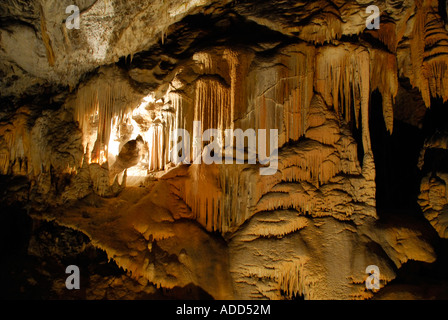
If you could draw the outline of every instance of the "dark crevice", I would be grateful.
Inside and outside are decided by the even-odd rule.
[[[274,44],[281,43],[284,45],[293,41],[291,38],[269,28],[258,24],[230,11],[217,16],[204,14],[189,15],[179,22],[171,26],[167,36],[162,44],[161,39],[158,44],[143,52],[138,53],[133,57],[132,62],[125,57],[120,60],[119,65],[125,66],[129,69],[142,66],[149,69],[152,69],[159,64],[159,59],[154,59],[154,57],[163,54],[179,61],[183,61],[189,59],[196,52],[210,48],[217,47],[233,47],[250,48],[251,46],[258,51],[265,51],[258,45],[261,43],[270,43]],[[168,64],[169,69],[173,66]]]
[[[439,0],[438,3],[438,8],[439,14],[444,21],[446,24],[447,22],[447,13],[446,9],[447,5],[446,0]]]
[[[357,156],[361,167],[362,167],[364,154],[364,150],[362,140],[362,130],[363,130],[361,117],[361,112],[359,112],[358,119],[350,122],[349,126],[351,130],[352,135],[356,142],[357,146]],[[354,107],[349,108],[349,109],[351,113],[350,115],[350,119],[356,119],[355,108],[356,107]]]
[[[421,216],[421,210],[417,202],[417,198],[420,191],[421,174],[417,166],[420,153],[424,140],[424,136],[422,130],[398,120],[394,120],[394,126],[392,135],[387,131],[383,115],[381,94],[377,90],[372,94],[371,101],[369,126],[376,170],[376,191],[377,211],[380,218],[392,215],[402,214],[406,215]]]
[[[21,206],[1,203],[2,210],[1,214],[2,222],[0,226],[0,253],[2,257],[0,261],[0,282],[2,286],[0,293],[0,299],[17,300],[61,300],[112,299],[117,297],[116,292],[130,291],[123,298],[129,299],[160,300],[183,299],[193,300],[197,299],[206,300],[212,300],[211,296],[199,287],[192,284],[182,287],[175,287],[171,289],[157,288],[152,283],[147,284],[155,289],[144,291],[145,286],[139,284],[129,285],[136,280],[130,279],[127,273],[113,261],[109,259],[106,253],[90,244],[90,239],[84,234],[69,228],[63,227],[53,222],[49,222],[32,219]],[[65,281],[69,274],[64,273],[68,265],[75,265],[79,267],[80,273],[80,290],[69,290],[65,288]],[[171,261],[176,257],[166,256],[162,261]],[[156,255],[163,253],[155,245]],[[132,290],[133,286],[140,289]]]
[[[432,138],[436,140],[445,136],[448,136],[448,124],[446,120],[448,117],[448,105],[440,99],[432,99],[431,103],[431,107],[426,114],[423,123],[423,131],[426,139],[431,140]],[[422,170],[422,174],[425,175],[429,173],[444,172],[448,172],[448,150],[443,148],[433,148],[429,147],[424,150],[424,161]]]
[[[446,271],[448,268],[448,244],[448,239],[439,239],[433,245],[436,251],[437,259],[434,263],[429,263],[411,260],[406,262],[401,268],[396,271],[397,277],[389,283],[377,293],[373,299],[421,299],[426,300],[439,299],[444,300],[448,299],[448,274]]]

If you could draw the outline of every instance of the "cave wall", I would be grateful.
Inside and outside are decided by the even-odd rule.
[[[365,299],[375,297],[364,285],[367,265],[379,265],[383,287],[396,278],[404,264],[411,260],[431,264],[439,258],[433,237],[446,238],[448,198],[444,152],[447,147],[444,121],[427,119],[443,117],[447,94],[447,32],[437,0],[367,2],[361,1],[284,1],[273,4],[267,1],[139,1],[135,4],[120,0],[77,1],[81,10],[79,30],[65,28],[66,1],[33,1],[28,7],[18,0],[9,0],[0,6],[1,71],[0,172],[4,177],[23,177],[16,185],[4,185],[2,202],[24,207],[35,220],[52,221],[83,234],[138,283],[171,290],[193,286],[218,299],[289,299],[299,296],[309,299]],[[191,134],[189,144],[197,146],[194,123],[201,122],[200,132],[214,128],[224,137],[226,129],[254,130],[256,141],[260,140],[259,130],[266,130],[266,150],[279,149],[274,174],[260,175],[263,164],[180,164],[172,162],[173,130],[182,128]],[[399,159],[392,147],[387,158],[379,145],[393,139],[400,145],[405,125],[418,137],[402,148],[422,151],[418,159],[409,160],[409,167],[416,171],[409,180],[415,192],[397,191],[397,197],[409,197],[409,205],[395,218],[394,196],[384,200],[384,186],[400,178],[399,174],[387,181],[387,159]],[[367,5],[376,4],[381,12],[381,28],[366,29]],[[278,141],[272,145],[273,129],[278,131]],[[258,161],[263,158],[258,146],[254,147]],[[235,161],[238,153],[228,155]]]

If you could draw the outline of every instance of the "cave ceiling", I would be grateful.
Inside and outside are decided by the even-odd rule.
[[[444,1],[426,0],[349,1],[183,0],[3,0],[0,6],[0,170],[4,216],[14,222],[16,210],[32,220],[32,230],[22,239],[28,248],[25,254],[44,261],[49,255],[56,267],[87,250],[100,250],[121,274],[109,275],[110,287],[89,290],[84,299],[102,299],[108,289],[112,298],[156,298],[165,289],[177,298],[192,286],[197,294],[218,299],[304,299],[448,298],[448,279],[435,271],[445,268],[448,255],[448,121],[448,42],[447,5]],[[240,130],[248,139],[224,151],[224,132]],[[380,270],[381,289],[372,289],[365,282],[373,265]],[[49,297],[67,296],[64,286],[47,277]],[[405,282],[418,267],[435,285]],[[52,236],[80,247],[76,254],[59,244],[52,247]],[[177,144],[180,131],[187,134],[181,160]],[[212,140],[199,135],[214,129]],[[378,10],[378,20],[372,18],[371,5]],[[212,152],[204,146],[205,141],[216,147]],[[101,282],[99,272],[89,280]],[[42,266],[33,272],[46,273]]]

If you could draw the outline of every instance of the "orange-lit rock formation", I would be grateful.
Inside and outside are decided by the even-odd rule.
[[[448,97],[448,35],[444,7],[436,0],[415,0],[390,2],[326,0],[306,1],[217,1],[97,0],[81,1],[80,29],[65,28],[65,4],[51,0],[32,1],[29,6],[14,0],[1,3],[0,52],[1,59],[0,170],[3,179],[25,178],[21,188],[5,184],[2,202],[24,208],[35,221],[48,221],[80,233],[126,272],[125,280],[116,283],[120,287],[173,290],[194,286],[215,299],[368,299],[382,296],[365,288],[366,266],[377,265],[381,271],[381,286],[386,288],[409,260],[434,265],[445,248],[439,241],[448,236],[447,168],[442,164],[447,147],[443,117]],[[194,124],[200,122],[199,133],[215,128],[223,138],[227,129],[255,132],[255,140],[266,139],[265,151],[255,145],[256,165],[247,162],[252,147],[248,142],[219,164],[194,163],[194,152],[185,163],[172,163],[175,129],[188,131],[192,148],[202,148],[206,142],[197,140]],[[404,195],[413,205],[408,215],[383,208],[384,168],[392,168],[396,150],[388,151],[378,137],[390,144],[406,130],[414,130],[421,140],[397,142],[420,156],[408,160],[414,171],[407,177],[391,176],[400,185],[411,183],[416,192]],[[260,175],[260,168],[268,166],[263,155],[274,147],[271,130],[278,130],[278,165],[273,175]],[[366,29],[367,5],[377,5],[380,11],[380,29]],[[246,158],[245,164],[236,164],[237,155]],[[266,129],[265,138],[258,134]]]

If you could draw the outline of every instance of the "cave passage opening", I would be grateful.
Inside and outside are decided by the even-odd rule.
[[[376,171],[376,199],[377,211],[379,218],[388,218],[395,215],[411,215],[415,217],[422,217],[421,210],[417,202],[420,189],[421,173],[418,167],[418,161],[424,140],[424,134],[422,129],[399,120],[394,119],[393,128],[393,133],[388,133],[383,116],[382,99],[381,94],[376,90],[371,94],[370,115],[369,124],[371,141]]]
[[[425,138],[438,137],[436,136],[442,137],[448,135],[448,124],[446,120],[448,117],[448,103],[444,103],[440,98],[431,99],[431,108],[427,112],[423,121],[423,130]],[[442,172],[448,172],[448,150],[441,148],[436,148],[432,147],[425,150],[424,159],[424,163],[422,167],[422,174],[423,176],[429,173]]]

